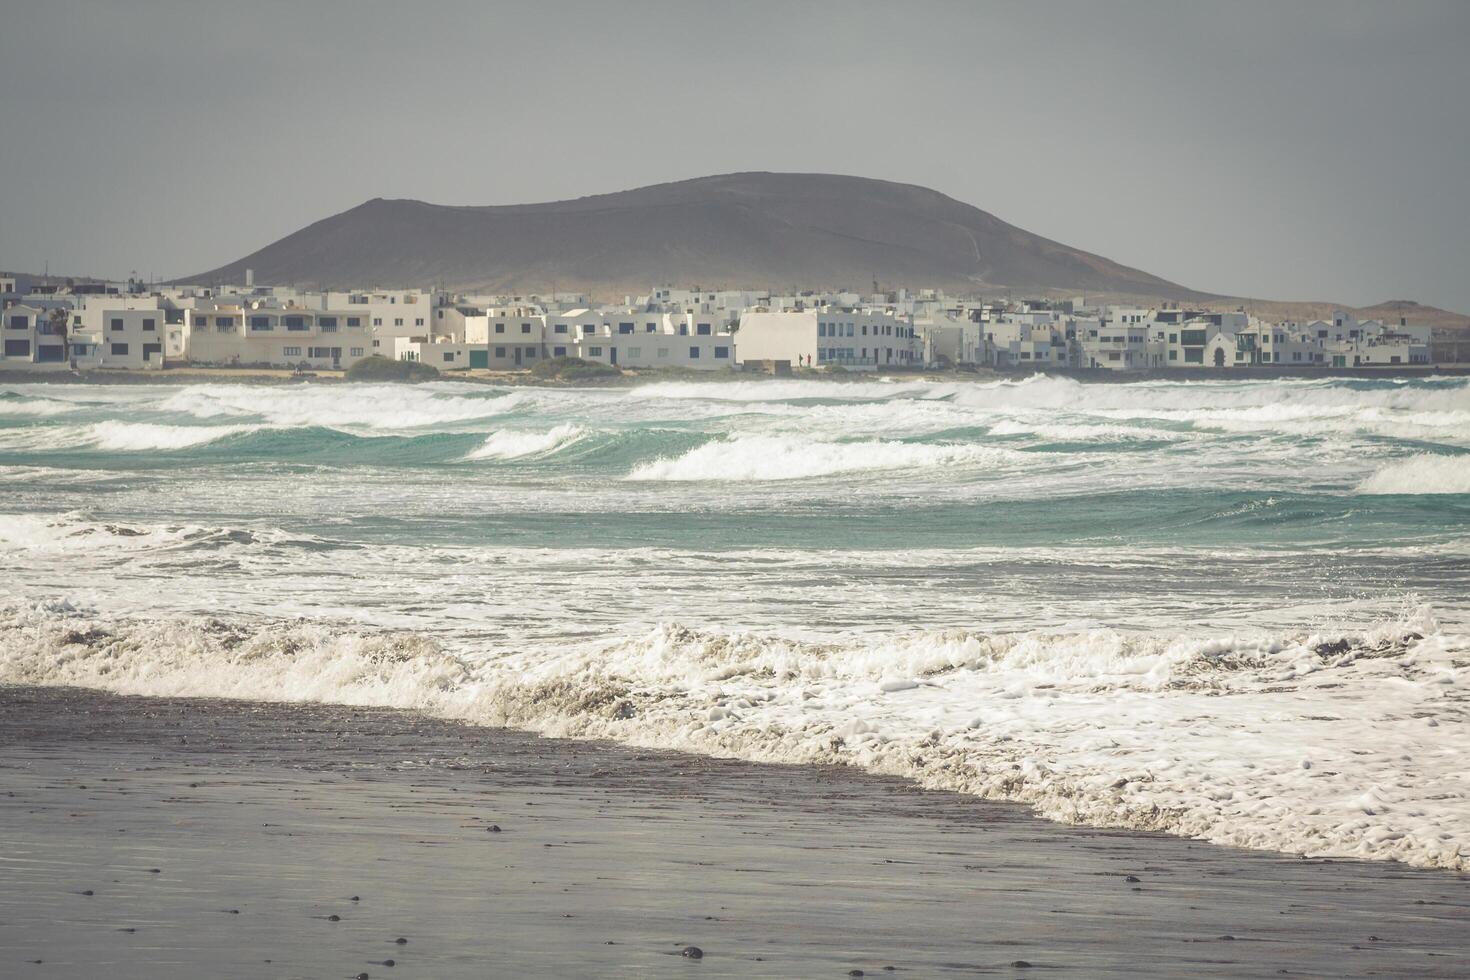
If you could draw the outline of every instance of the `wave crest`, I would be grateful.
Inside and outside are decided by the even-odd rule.
[[[1470,494],[1470,454],[1458,455],[1426,454],[1416,455],[1382,465],[1356,488],[1357,494],[1372,495],[1398,495]]]
[[[861,471],[918,469],[1013,462],[1017,455],[1014,451],[976,445],[911,443],[881,441],[833,442],[778,435],[743,435],[707,442],[678,457],[664,457],[636,466],[626,479],[636,481],[694,482],[701,481],[748,482],[808,479]]]

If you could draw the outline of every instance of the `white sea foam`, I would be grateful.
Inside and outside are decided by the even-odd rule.
[[[1406,494],[1411,495],[1446,494],[1470,494],[1470,454],[1449,455],[1419,454],[1382,465],[1370,476],[1358,485],[1356,493],[1374,495]]]
[[[130,452],[178,450],[206,444],[231,436],[258,430],[262,426],[242,425],[208,426],[182,426],[109,420],[90,425],[84,431],[83,440],[107,451]]]
[[[636,466],[627,479],[637,481],[772,481],[814,478],[863,471],[926,469],[938,467],[1011,463],[1018,455],[1011,451],[974,445],[908,443],[879,441],[835,442],[786,436],[750,435],[708,442],[678,457],[662,458]]]
[[[38,398],[27,400],[0,398],[0,415],[46,417],[61,415],[76,411],[78,406],[68,402],[45,398]]]
[[[61,604],[0,610],[0,682],[77,685],[133,694],[194,695],[384,705],[492,724],[771,761],[843,763],[911,778],[927,786],[1026,802],[1053,819],[1160,830],[1231,844],[1312,854],[1395,859],[1430,867],[1470,869],[1470,778],[1458,748],[1470,716],[1464,638],[1441,634],[1425,610],[1358,635],[1191,636],[1105,630],[989,636],[962,632],[924,632],[817,644],[750,634],[715,634],[670,625],[606,642],[478,659],[450,653],[430,637],[293,624],[232,625],[200,620],[106,620]]]
[[[1027,419],[1007,419],[996,423],[989,429],[992,435],[1028,435],[1055,441],[1100,442],[1139,441],[1176,441],[1190,438],[1189,434],[1177,431],[1140,426],[1060,423],[1036,421]]]
[[[577,426],[568,424],[559,426],[544,432],[509,430],[499,430],[490,434],[482,445],[464,456],[465,461],[490,460],[507,460],[548,454],[571,445],[582,438],[584,430]]]
[[[240,385],[191,386],[170,396],[159,406],[164,411],[185,413],[200,418],[254,416],[282,426],[314,426],[397,430],[429,427],[491,417],[513,411],[525,398],[517,392],[488,398],[489,390],[446,385],[245,386]]]

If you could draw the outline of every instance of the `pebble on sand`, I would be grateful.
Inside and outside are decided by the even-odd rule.
[[[687,958],[696,959],[702,959],[704,953],[698,946],[686,946],[681,951],[680,955]]]
[[[1013,968],[1029,968],[1033,966],[1030,962],[1023,960],[1015,960],[1009,965]]]
[[[409,941],[403,937],[399,937],[394,940],[394,944],[402,945],[406,945]]]
[[[1125,876],[1125,882],[1130,883],[1138,883],[1142,880],[1136,876],[1132,875]]]
[[[847,975],[850,977],[861,977],[865,976],[864,970],[858,969],[854,969],[849,971]]]

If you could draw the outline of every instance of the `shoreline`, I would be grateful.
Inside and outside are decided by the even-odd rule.
[[[1159,834],[1049,823],[1016,804],[921,789],[903,780],[837,767],[756,764],[479,727],[387,709],[111,695],[78,688],[0,687],[0,821],[9,887],[0,890],[0,973],[22,976],[370,976],[757,976],[1085,975],[1090,976],[1458,975],[1470,945],[1462,926],[1470,907],[1470,877],[1382,862],[1309,859],[1222,847]],[[697,962],[677,954],[692,944],[705,953]]]
[[[1097,369],[1002,370],[990,368],[967,369],[894,369],[885,371],[830,373],[817,370],[800,370],[786,376],[757,371],[632,371],[616,377],[567,381],[533,376],[529,371],[507,372],[478,369],[444,372],[429,381],[348,382],[343,371],[326,370],[303,373],[282,369],[180,367],[146,371],[115,369],[91,371],[34,371],[0,370],[0,384],[183,385],[217,383],[252,385],[385,383],[416,384],[438,381],[518,387],[574,388],[622,388],[661,383],[715,383],[735,381],[808,381],[844,384],[882,379],[959,383],[987,383],[1024,380],[1034,377],[1068,378],[1082,383],[1115,384],[1167,381],[1189,382],[1202,381],[1431,379],[1470,377],[1470,363],[1413,367],[1353,368],[1244,368],[1219,370],[1179,368],[1126,372]]]

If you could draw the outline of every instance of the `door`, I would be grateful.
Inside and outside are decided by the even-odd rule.
[[[479,368],[483,369],[488,368],[489,353],[488,349],[471,349],[470,354],[470,368],[474,369]]]
[[[522,362],[522,349],[518,346],[514,348],[514,363],[518,368]]]
[[[610,363],[615,366],[617,363],[617,348],[614,346],[609,347]]]

